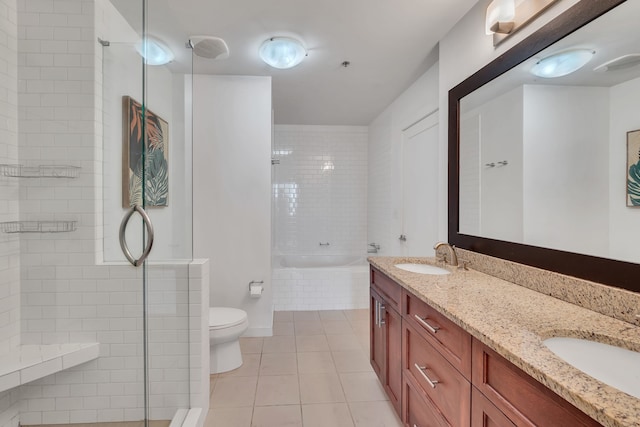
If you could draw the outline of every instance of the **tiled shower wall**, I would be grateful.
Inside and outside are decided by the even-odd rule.
[[[0,0],[0,164],[16,164],[18,160],[17,79],[17,0]],[[20,244],[18,235],[0,233],[0,357],[19,345],[20,341]],[[13,178],[0,176],[0,222],[17,221],[19,213],[19,189],[17,181]],[[0,427],[14,427],[18,425],[18,391],[14,390],[0,393]]]
[[[368,132],[366,127],[348,126],[306,126],[276,125],[273,147],[273,158],[279,160],[280,164],[275,166],[272,185],[274,206],[274,253],[297,254],[366,254],[367,210],[367,150]],[[320,243],[329,243],[329,246],[320,246]]]

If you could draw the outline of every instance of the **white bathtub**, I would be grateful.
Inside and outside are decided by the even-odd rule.
[[[273,260],[272,280],[274,309],[278,311],[299,310],[335,310],[369,308],[369,268],[364,255],[304,255],[294,254],[292,255],[277,255]]]

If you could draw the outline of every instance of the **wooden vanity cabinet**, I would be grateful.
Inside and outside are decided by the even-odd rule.
[[[562,426],[581,427],[586,426],[593,427],[601,425],[542,384],[488,347],[476,339],[472,341],[472,385],[512,423],[505,422],[497,422],[488,425],[484,420],[492,416],[487,409],[482,418],[475,413],[481,411],[477,407],[484,404],[474,402],[473,426],[483,426],[487,425],[506,426],[516,425],[521,426]],[[493,419],[499,419],[496,414]]]
[[[372,267],[370,278],[370,358],[371,364],[397,413],[401,414],[402,378],[401,351],[401,318],[399,311],[402,291],[399,285]]]

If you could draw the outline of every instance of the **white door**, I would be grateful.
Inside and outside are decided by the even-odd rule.
[[[402,231],[400,237],[403,255],[410,256],[433,256],[433,245],[437,242],[438,234],[438,132],[438,111],[435,111],[403,130],[402,147]]]

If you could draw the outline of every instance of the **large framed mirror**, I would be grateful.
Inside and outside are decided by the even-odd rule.
[[[633,195],[640,189],[640,137],[640,122],[640,33],[636,24],[640,19],[640,2],[621,0],[581,0],[577,4],[464,81],[449,91],[449,241],[457,247],[634,291],[640,292],[640,204]]]

